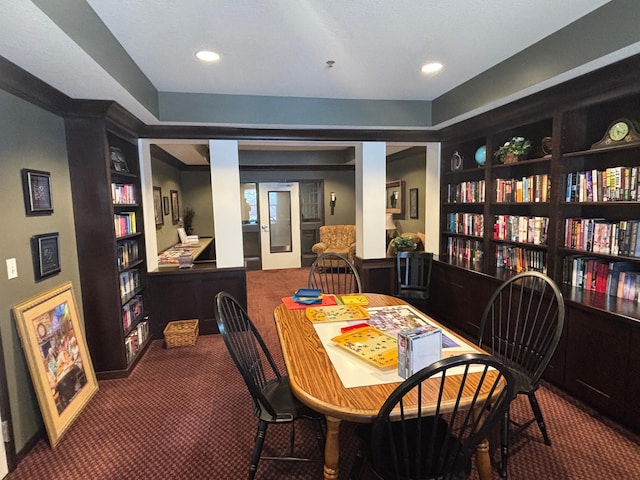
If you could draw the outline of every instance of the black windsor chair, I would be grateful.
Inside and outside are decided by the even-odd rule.
[[[361,281],[358,273],[354,265],[348,260],[346,256],[336,253],[326,253],[317,257],[310,269],[308,279],[308,287],[321,290],[324,294],[341,294],[362,293]]]
[[[422,305],[429,297],[429,290],[433,258],[433,253],[412,251],[408,252],[398,252],[396,255],[397,289],[396,296],[410,302],[415,301]]]
[[[324,416],[303,405],[291,392],[288,376],[281,375],[262,338],[243,307],[229,293],[221,292],[216,296],[216,319],[220,333],[231,356],[242,376],[253,400],[254,412],[259,419],[248,479],[254,479],[260,459],[281,460],[315,461],[311,459],[295,457],[294,452],[295,431],[294,422],[299,419],[312,419],[317,426],[317,436],[321,453],[324,449]],[[289,455],[276,457],[261,457],[268,425],[288,422],[291,425]],[[323,462],[322,453],[316,461]]]
[[[509,442],[536,420],[546,445],[551,444],[535,392],[538,388],[542,375],[547,367],[557,347],[563,330],[565,309],[563,296],[555,283],[547,276],[538,272],[523,272],[504,282],[490,298],[481,318],[478,344],[502,362],[511,370],[515,380],[515,395],[522,394],[527,395],[534,417],[521,425],[511,421],[508,407],[505,412],[501,432],[501,462],[500,473],[502,477],[506,477]]]
[[[349,477],[354,480],[362,467],[363,461],[367,460],[377,478],[385,480],[441,480],[464,479],[470,475],[472,466],[471,458],[480,442],[484,440],[492,428],[500,422],[513,394],[512,374],[504,365],[491,356],[477,353],[471,353],[444,359],[424,368],[401,383],[390,395],[381,408],[372,425],[357,426],[356,432],[362,442]],[[435,406],[425,413],[425,403],[430,404],[435,401]],[[452,392],[457,396],[451,400]]]

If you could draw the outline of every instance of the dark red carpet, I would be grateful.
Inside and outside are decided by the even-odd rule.
[[[242,479],[246,477],[256,424],[248,393],[219,336],[200,336],[196,346],[166,350],[162,341],[154,341],[130,378],[98,382],[100,390],[53,451],[43,439],[7,478],[11,480],[32,479],[70,480],[171,479]],[[532,427],[509,462],[510,479],[606,479],[625,480],[640,479],[640,448],[637,437],[608,422],[603,423],[553,389],[542,387],[538,396],[553,443],[551,447],[545,446],[537,430]],[[306,268],[274,271],[247,271],[249,311],[278,362],[283,365],[272,313],[281,298],[306,285]],[[322,465],[262,461],[256,479],[322,479]],[[341,434],[341,478],[345,478],[356,448],[351,425],[344,422]],[[296,445],[305,455],[319,455],[312,429],[301,422]],[[286,448],[288,430],[285,426],[269,427],[266,443],[268,449]],[[518,401],[512,408],[516,415],[520,411],[527,412],[525,402]]]

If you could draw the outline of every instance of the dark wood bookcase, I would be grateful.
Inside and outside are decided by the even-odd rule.
[[[138,154],[135,136],[113,119],[119,108],[108,103],[99,102],[88,111],[66,117],[67,144],[71,179],[86,336],[93,364],[98,378],[126,377],[142,355],[149,342],[147,310],[145,241]],[[126,163],[126,167],[112,162],[113,148]]]
[[[572,269],[581,264],[584,269],[624,262],[632,269],[640,270],[640,258],[633,253],[600,250],[594,247],[595,238],[578,246],[568,242],[570,219],[581,219],[590,233],[594,223],[616,225],[640,220],[640,197],[616,200],[568,197],[568,179],[581,173],[617,169],[640,178],[640,144],[624,144],[594,150],[591,145],[600,141],[611,124],[620,117],[640,122],[640,87],[632,72],[640,66],[640,57],[636,56],[445,129],[442,133],[440,247],[438,265],[434,267],[430,312],[474,339],[477,334],[477,322],[490,292],[516,271],[505,267],[498,260],[497,250],[522,252],[529,269],[544,271],[561,286],[567,307],[564,336],[545,378],[602,412],[639,430],[640,418],[633,407],[639,388],[637,359],[640,348],[640,306],[638,302],[595,290],[595,283],[575,285]],[[499,238],[494,232],[500,217],[545,218],[545,227],[542,236],[521,238]],[[527,157],[511,164],[502,164],[492,156],[494,151],[512,136],[522,136],[532,141],[532,148]],[[537,187],[544,178],[546,194],[527,199],[500,197],[505,180],[533,179]],[[486,145],[486,161],[483,166],[476,163],[475,152]],[[463,159],[460,169],[452,157],[457,152]],[[463,297],[470,299],[462,309],[458,299]]]

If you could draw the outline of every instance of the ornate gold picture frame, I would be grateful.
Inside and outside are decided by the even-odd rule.
[[[98,389],[97,382],[81,325],[72,288],[72,283],[68,282],[60,286],[26,301],[13,307],[14,316],[28,366],[51,446],[55,447],[65,433]]]

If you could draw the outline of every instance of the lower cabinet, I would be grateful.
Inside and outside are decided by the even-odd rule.
[[[151,299],[150,304],[151,332],[154,338],[159,339],[163,338],[163,331],[168,322],[176,320],[199,319],[199,334],[208,334],[219,333],[215,319],[215,297],[221,290],[232,294],[245,309],[247,305],[246,280],[246,268],[223,268],[219,269],[206,265],[196,264],[190,269],[169,268],[149,273],[147,279]]]
[[[624,420],[625,394],[628,378],[627,365],[629,358],[629,347],[631,328],[627,323],[613,317],[596,315],[578,308],[568,307],[567,312],[567,341],[565,387],[568,392],[607,415],[619,420]]]
[[[543,378],[609,417],[640,433],[640,411],[637,407],[640,396],[640,322],[565,300],[565,322],[563,335]],[[434,260],[431,280],[429,306],[426,313],[474,342],[477,337],[482,312],[491,294],[501,283],[497,278]]]

